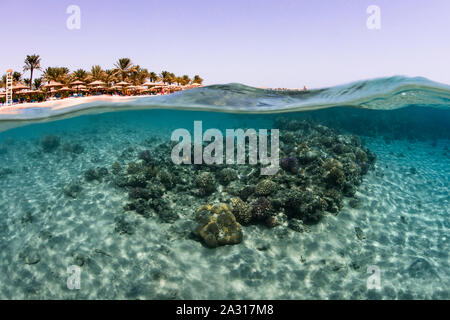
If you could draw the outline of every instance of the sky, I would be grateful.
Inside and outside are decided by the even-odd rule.
[[[257,87],[297,87],[319,88],[365,79],[396,75],[423,76],[435,81],[450,84],[450,0],[175,0],[0,0],[0,16],[2,20],[2,33],[0,49],[0,75],[10,68],[22,72],[26,54],[40,54],[43,68],[50,66],[65,66],[72,70],[80,68],[88,69],[97,64],[110,69],[119,58],[128,57],[136,64],[158,73],[165,69],[179,75],[187,74],[191,76],[198,74],[209,84],[238,82]],[[70,4],[80,7],[80,29],[68,29],[67,21],[71,15],[66,12]],[[372,15],[366,8],[375,4],[380,10],[380,29],[369,29],[366,22]]]

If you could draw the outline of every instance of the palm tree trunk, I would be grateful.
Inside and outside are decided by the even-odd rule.
[[[31,70],[30,79],[30,90],[32,90],[33,80],[33,70],[34,72],[33,68],[29,69]]]

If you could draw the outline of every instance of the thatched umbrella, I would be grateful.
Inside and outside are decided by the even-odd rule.
[[[13,91],[20,90],[28,89],[29,87],[24,85],[21,83],[16,83],[18,84],[14,85],[12,89]]]
[[[63,87],[63,84],[60,83],[55,81],[49,81],[51,82],[43,86],[45,88],[50,88]]]
[[[75,81],[70,83],[71,86],[76,86],[77,92],[78,95],[79,89],[80,87],[84,85],[84,82],[79,80],[77,80]]]
[[[150,82],[148,81],[143,84],[141,85],[144,86],[149,87],[158,86],[158,84],[154,82]]]
[[[106,85],[106,83],[100,80],[99,80],[92,82],[87,85],[91,86],[101,86]]]
[[[63,87],[63,84],[60,83],[55,81],[49,81],[51,82],[43,86],[43,88],[47,88],[50,89],[51,92],[54,92],[54,89],[58,87]]]
[[[131,84],[125,81],[121,81],[121,82],[115,84],[116,86],[120,86],[123,92],[124,86],[128,86],[131,85]]]

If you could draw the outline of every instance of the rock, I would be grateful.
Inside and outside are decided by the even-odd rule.
[[[19,257],[25,264],[32,265],[39,263],[41,258],[39,254],[36,250],[36,249],[30,247],[26,247],[19,255]]]
[[[62,146],[62,150],[66,152],[75,154],[79,154],[83,153],[84,149],[82,145],[74,143],[64,143]]]
[[[423,258],[417,258],[407,269],[406,271],[409,276],[416,279],[429,279],[434,278],[438,279],[440,278],[435,269],[431,264],[430,262]]]
[[[310,232],[310,228],[304,224],[301,220],[297,219],[290,219],[288,223],[288,227],[293,230],[297,232],[303,233],[304,232]]]
[[[85,171],[84,176],[86,180],[86,181],[90,182],[96,180],[100,182],[101,182],[103,177],[109,174],[107,168],[101,167],[97,167],[99,168],[91,168]]]
[[[360,227],[355,227],[355,231],[356,235],[359,240],[364,240],[366,237],[363,231]]]
[[[351,200],[350,198],[349,205],[350,207],[356,209],[360,209],[362,207],[362,203],[360,199],[356,198],[352,198]]]
[[[134,234],[135,231],[134,226],[123,217],[117,217],[115,221],[116,223],[115,228],[115,232],[116,232],[121,235],[130,235]]]
[[[48,152],[46,153],[52,152],[58,148],[60,144],[60,139],[58,136],[52,135],[48,135],[46,136],[45,136],[41,139],[40,144],[44,152]]]
[[[63,188],[63,194],[67,196],[75,199],[77,198],[79,193],[82,191],[82,187],[77,183],[76,182],[68,185]]]
[[[6,177],[7,176],[15,172],[12,169],[8,168],[0,168],[0,178]]]

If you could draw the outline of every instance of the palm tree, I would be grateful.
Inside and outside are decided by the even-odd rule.
[[[41,68],[40,64],[41,60],[39,55],[33,54],[35,55],[27,55],[26,59],[25,60],[25,65],[23,68],[23,70],[24,72],[29,70],[30,72],[30,79],[29,83],[30,89],[32,88],[33,74],[34,70],[41,70]]]
[[[195,75],[192,81],[194,83],[202,84],[203,83],[203,79],[198,75]]]
[[[23,81],[23,83],[31,89],[32,85],[30,78],[24,78]]]
[[[108,85],[114,82],[116,82],[117,79],[116,74],[117,74],[115,70],[109,69],[108,69],[104,71],[105,75],[104,76],[104,80]]]
[[[69,77],[69,75],[68,77],[70,71],[68,68],[64,67],[49,67],[44,70],[43,74],[43,78],[48,82],[52,81],[64,83],[68,81]]]
[[[114,64],[116,72],[121,75],[121,79],[123,82],[127,78],[129,73],[133,70],[133,64],[129,58],[121,58]]]
[[[88,73],[83,69],[78,69],[72,73],[71,78],[74,81],[81,81],[85,82],[87,77],[88,77]]]
[[[170,72],[166,71],[162,71],[159,77],[161,78],[161,79],[164,83],[168,83],[168,82],[170,78]]]
[[[0,88],[6,88],[6,78],[7,78],[6,74],[2,76],[0,80]]]
[[[33,83],[35,90],[39,90],[42,86],[42,78],[35,78]]]
[[[186,85],[190,83],[191,81],[190,77],[187,75],[183,75],[182,78],[182,85]]]
[[[145,82],[145,80],[149,77],[149,73],[147,69],[143,69],[138,65],[136,65],[131,71],[129,75],[129,77],[131,81],[134,85],[139,85]]]
[[[150,72],[148,76],[148,77],[151,82],[155,82],[159,80],[160,79],[156,73],[154,72]]]
[[[21,73],[16,71],[17,72],[13,72],[12,76],[13,80],[13,83],[16,83],[21,81],[22,79],[22,75]]]
[[[176,77],[174,78],[176,79],[174,79],[177,84],[180,85],[183,83],[183,78],[178,76]]]
[[[103,81],[105,74],[101,67],[102,66],[96,65],[91,68],[91,71],[89,76],[90,80],[94,81],[99,80]]]

